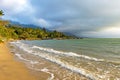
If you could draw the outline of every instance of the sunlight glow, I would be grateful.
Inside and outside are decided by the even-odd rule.
[[[111,27],[104,30],[106,32],[110,32],[114,34],[120,34],[120,27]]]

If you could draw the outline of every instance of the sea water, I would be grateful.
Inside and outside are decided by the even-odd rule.
[[[27,63],[29,63],[28,67],[34,70],[39,71],[45,72],[49,74],[50,76],[48,80],[83,80],[78,76],[82,76],[81,75],[85,77],[84,79],[93,80],[120,80],[120,39],[99,39],[101,38],[95,39],[89,39],[85,38],[87,39],[60,40],[40,40],[26,41],[28,40],[22,41],[23,40],[19,41],[11,42],[10,44],[14,47],[13,50],[16,56],[21,60]],[[63,71],[61,70],[64,69]],[[42,58],[42,62],[41,60]]]

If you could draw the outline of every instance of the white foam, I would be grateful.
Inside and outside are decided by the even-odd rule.
[[[81,74],[90,79],[95,80],[98,78],[96,77],[95,77],[90,73],[85,72],[85,70],[80,68],[78,68],[68,64],[69,63],[62,62],[62,61],[51,56],[45,55],[41,55],[38,53],[32,53],[34,56],[34,54],[39,56],[45,59],[60,65],[61,66],[70,70],[74,72],[80,73]]]
[[[23,58],[20,54],[15,54],[19,59],[23,60],[32,64],[32,65],[35,64],[40,63],[38,61],[34,61]]]
[[[20,59],[26,61],[32,64],[32,68],[31,67],[28,68],[33,69],[38,71],[41,71],[47,73],[51,75],[51,77],[46,80],[53,80],[54,78],[54,74],[50,72],[49,71],[47,68],[41,69],[34,69],[33,66],[34,68],[34,64],[36,64],[40,62],[29,60],[24,58],[19,54],[14,54]]]
[[[36,71],[41,71],[47,73],[51,75],[50,78],[46,79],[49,80],[53,80],[55,76],[54,75],[54,74],[50,72],[47,68],[40,69],[34,68],[29,68]]]
[[[63,55],[75,57],[80,57],[91,60],[98,61],[104,61],[104,59],[98,59],[93,57],[85,56],[87,55],[82,55],[72,52],[64,52],[55,50],[50,48],[46,48],[35,46],[31,47],[34,48],[38,49],[42,51],[46,51],[47,52],[56,54],[61,55]],[[24,51],[29,52],[29,53],[33,52],[30,48],[29,50],[27,49],[26,48],[29,46],[19,41],[16,42],[11,42],[11,43],[20,48],[24,49]],[[23,47],[24,47],[24,48],[23,48]]]
[[[37,48],[43,51],[48,51],[46,52],[54,53],[59,55],[63,55],[76,57],[80,57],[91,60],[98,61],[105,61],[103,59],[99,59],[91,57],[84,55],[80,55],[76,53],[70,52],[66,52],[58,51],[53,49],[40,47],[36,46],[31,47],[33,48]]]
[[[47,68],[44,68],[40,70],[44,72],[45,72],[51,75],[51,77],[46,80],[53,80],[54,78],[54,74],[50,72],[49,71]]]
[[[34,51],[32,51],[30,47],[27,46],[27,48],[25,44],[18,42],[17,41],[17,46],[15,43],[16,46],[30,54],[37,56],[39,56],[45,59],[60,65],[61,66],[70,70],[74,72],[75,72],[79,73],[92,80],[98,80],[98,78],[95,74],[91,73],[90,72],[85,70],[81,68],[78,68],[74,66],[62,61],[58,58],[53,57],[55,56],[51,56],[48,54],[43,54],[42,52],[42,54],[38,52]],[[98,61],[99,59],[88,57],[89,56],[79,55],[78,54],[71,52],[63,52],[52,49],[44,48],[36,46],[31,47],[33,48],[37,48],[41,50],[54,53],[59,55],[63,54],[61,55],[72,56],[79,57],[83,57],[87,59]],[[27,61],[29,60],[24,59],[18,54],[16,54],[19,58]],[[44,68],[42,71],[46,71]],[[53,75],[52,73],[51,76]]]

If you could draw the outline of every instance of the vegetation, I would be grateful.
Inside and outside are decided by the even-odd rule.
[[[21,39],[25,40],[28,39],[26,40],[41,39],[64,39],[73,38],[69,36],[67,36],[64,34],[60,32],[56,31],[49,31],[44,28],[43,29],[39,28],[27,28],[14,25],[10,25],[9,22],[10,21],[6,21],[0,20],[0,36],[1,36],[7,39],[20,39],[21,41]],[[4,15],[2,9],[0,12],[0,15]]]
[[[9,39],[21,39],[26,40],[27,39],[31,40],[36,39],[63,39],[72,38],[69,36],[67,36],[60,32],[56,31],[48,31],[44,28],[45,29],[35,28],[26,28],[12,25],[8,25],[6,26],[0,26],[0,35],[3,37],[5,37]]]
[[[3,16],[4,14],[2,10],[0,10],[0,16]]]
[[[69,36],[67,36],[60,32],[54,31],[53,32],[47,31],[44,27],[43,29],[37,28],[27,28],[21,27],[10,25],[6,28],[10,30],[8,31],[11,31],[12,35],[11,36],[9,36],[15,39],[55,39],[53,38],[62,39],[69,38]]]

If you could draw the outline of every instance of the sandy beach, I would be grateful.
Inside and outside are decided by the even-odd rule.
[[[16,61],[15,61],[13,56],[10,52],[5,43],[1,43],[0,46],[0,80],[37,80],[30,72],[23,63]]]
[[[9,45],[11,49],[12,53],[10,53],[14,56],[12,58],[19,63],[19,62],[24,63],[26,69],[25,70],[29,69],[28,70],[30,71],[28,72],[32,74],[32,76],[34,76],[36,80],[64,80],[62,79],[67,80],[88,80],[86,77],[77,73],[75,73],[72,71],[65,68],[64,68],[58,64],[56,64],[53,62],[47,60],[43,58],[38,56],[34,56],[35,52],[34,54],[28,54],[28,53],[21,50],[21,49],[14,46],[13,43],[16,43],[14,42],[10,44]],[[31,80],[29,79],[22,79],[25,80]],[[22,43],[21,44],[22,46]]]

